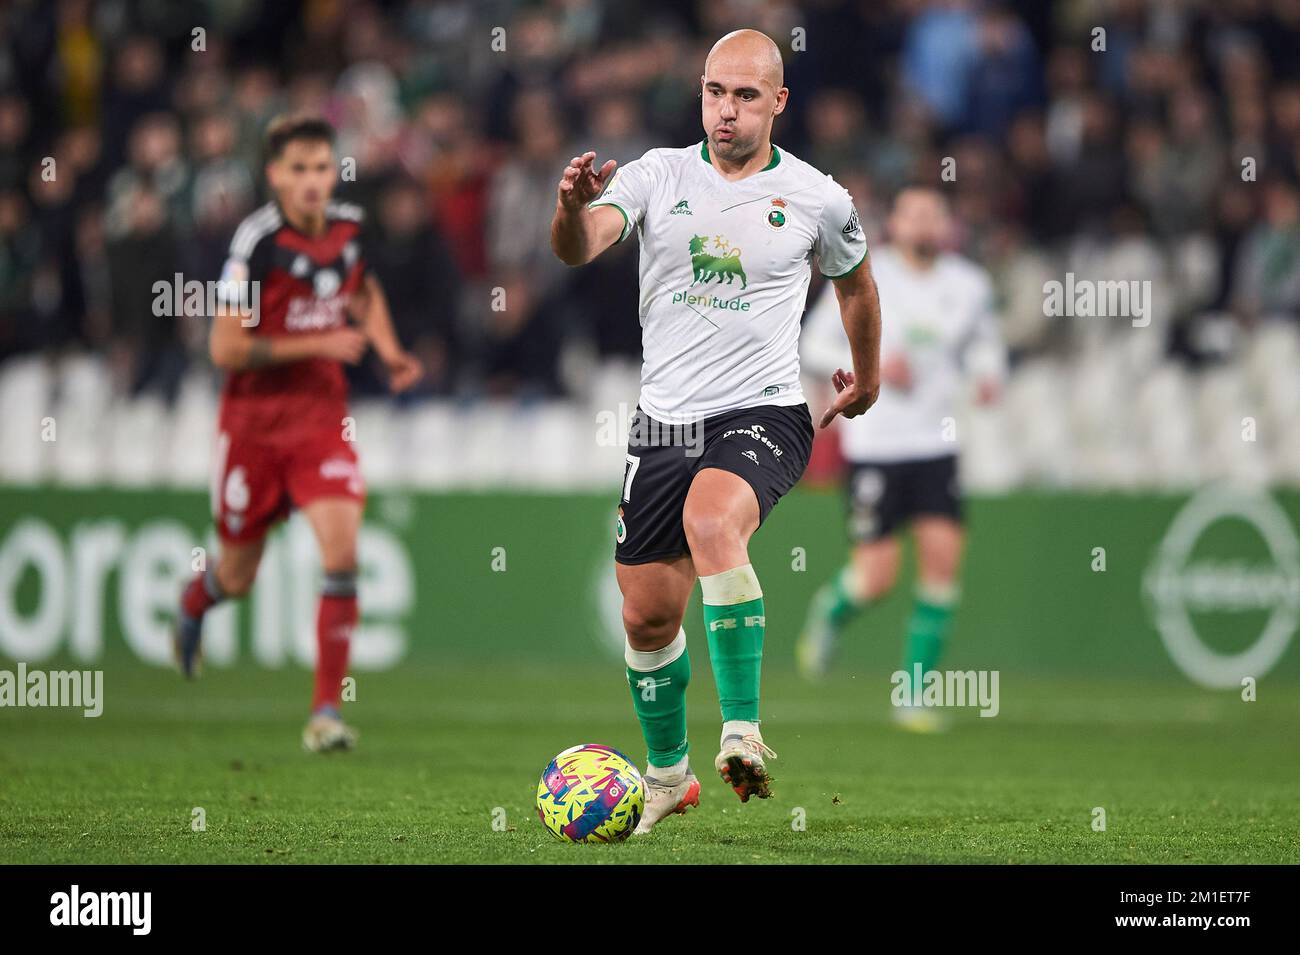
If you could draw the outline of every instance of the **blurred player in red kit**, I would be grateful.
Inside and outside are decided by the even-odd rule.
[[[305,748],[318,752],[351,748],[357,736],[339,715],[341,684],[346,674],[351,633],[357,621],[357,541],[366,493],[347,425],[347,383],[342,364],[356,364],[372,345],[387,368],[394,393],[410,388],[423,374],[419,361],[403,349],[394,333],[384,292],[366,262],[359,207],[331,200],[338,169],[333,149],[334,130],[326,121],[312,117],[287,117],[273,122],[266,137],[266,173],[275,199],[247,217],[234,234],[222,277],[221,300],[209,342],[213,363],[226,372],[213,465],[212,508],[221,543],[219,557],[193,579],[182,594],[175,638],[176,661],[185,676],[195,676],[200,661],[202,620],[207,610],[223,599],[246,595],[254,583],[267,532],[293,508],[302,510],[318,540],[324,572],[317,622],[318,653],[311,716],[302,736]]]

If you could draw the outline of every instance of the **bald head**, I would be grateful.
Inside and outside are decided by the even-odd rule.
[[[757,30],[743,29],[726,34],[715,43],[707,56],[702,78],[702,119],[714,159],[733,167],[744,165],[752,160],[760,167],[768,161],[772,122],[784,109],[789,94],[783,85],[783,65],[780,50],[772,39]]]
[[[757,77],[770,85],[773,92],[783,87],[783,63],[780,51],[776,43],[764,33],[750,29],[740,29],[724,35],[713,46],[705,60],[705,78],[715,73],[742,74]]]

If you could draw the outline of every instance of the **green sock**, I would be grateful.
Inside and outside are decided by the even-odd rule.
[[[831,627],[837,629],[843,626],[865,606],[866,601],[861,601],[848,589],[848,583],[854,570],[851,564],[841,569],[834,577],[820,588],[814,598],[814,606],[816,610]]]
[[[648,749],[648,762],[655,767],[670,767],[682,760],[688,752],[685,693],[690,680],[691,671],[684,630],[679,630],[677,637],[667,646],[656,651],[642,652],[626,647],[627,676],[635,709]]]
[[[955,589],[946,593],[917,589],[913,612],[908,625],[903,667],[908,674],[914,673],[915,664],[920,664],[923,674],[936,669],[943,651],[957,601]]]
[[[704,608],[704,617],[712,664],[724,721],[736,720],[758,722],[762,650],[765,624],[765,612],[761,588],[750,564],[701,579]]]

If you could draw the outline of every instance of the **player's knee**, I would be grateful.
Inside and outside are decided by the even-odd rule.
[[[629,642],[634,649],[642,651],[657,649],[667,644],[676,635],[681,623],[680,615],[669,612],[663,608],[639,605],[625,602],[622,611],[623,623]]]
[[[684,528],[693,553],[701,556],[728,550],[743,544],[739,529],[735,521],[728,515],[702,508],[695,508],[686,510],[683,516]]]
[[[896,567],[888,567],[870,571],[861,571],[860,588],[863,597],[870,600],[878,600],[890,593],[896,585],[898,573]]]
[[[218,567],[217,578],[223,594],[229,598],[239,598],[248,594],[252,589],[256,576],[256,565],[249,566],[231,565],[222,564]]]
[[[856,577],[857,593],[861,599],[870,600],[880,599],[892,591],[896,585],[899,571],[899,557],[897,545],[888,539],[865,545],[854,555],[853,566]]]
[[[955,583],[958,571],[959,559],[958,553],[955,549],[950,552],[944,551],[925,555],[920,562],[919,575],[923,580],[942,587],[948,587]]]

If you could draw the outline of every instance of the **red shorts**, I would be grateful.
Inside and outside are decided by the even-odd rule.
[[[300,508],[317,499],[333,497],[349,498],[365,503],[365,488],[355,450],[336,428],[303,437],[292,444],[270,444],[246,434],[223,431],[217,436],[211,492],[213,514],[220,539],[233,543],[247,543],[262,539],[274,523],[286,518],[292,508]]]

